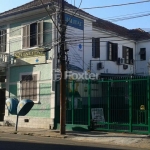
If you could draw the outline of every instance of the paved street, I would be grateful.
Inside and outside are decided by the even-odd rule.
[[[48,149],[55,150],[81,150],[79,149],[86,150],[136,150],[134,149],[138,150],[137,148],[132,148],[130,149],[129,147],[125,148],[121,148],[120,146],[116,146],[104,145],[96,143],[86,143],[86,140],[83,144],[83,142],[78,142],[57,138],[59,139],[54,138],[50,138],[33,136],[23,135],[19,135],[2,133],[0,135],[0,150],[50,150]],[[142,149],[138,149],[140,150]]]

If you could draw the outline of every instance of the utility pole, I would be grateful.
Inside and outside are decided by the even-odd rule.
[[[60,69],[61,73],[60,88],[60,134],[65,134],[66,132],[66,126],[65,128],[66,124],[66,96],[65,98],[66,92],[66,87],[65,74],[66,68],[65,51],[65,34],[66,30],[65,21],[64,4],[64,0],[60,0],[61,4],[61,16],[60,14],[61,18],[60,26],[61,32],[60,30],[61,34],[60,49]]]

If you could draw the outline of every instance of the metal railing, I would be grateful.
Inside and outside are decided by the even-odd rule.
[[[86,125],[88,129],[104,130],[108,131],[129,132],[135,133],[150,134],[150,77],[117,77],[119,78],[104,79],[95,81],[91,80],[85,81],[67,81],[66,102],[66,124],[72,126],[77,127],[82,125],[84,126]],[[59,123],[59,82],[56,82],[56,123]]]

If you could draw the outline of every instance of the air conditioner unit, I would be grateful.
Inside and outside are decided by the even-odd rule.
[[[123,69],[128,69],[128,65],[123,65]]]
[[[104,67],[102,62],[98,62],[100,63],[97,63],[97,70],[103,69]]]
[[[118,58],[117,61],[117,65],[123,65],[124,63],[124,58]]]

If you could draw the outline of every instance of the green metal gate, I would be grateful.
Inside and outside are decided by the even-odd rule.
[[[150,134],[150,90],[149,92],[150,86],[150,77],[131,77],[129,78],[115,78],[99,80],[74,81],[67,81],[66,102],[66,125],[68,129],[75,130],[88,129],[109,131],[126,132],[138,133],[145,134]],[[56,107],[55,111],[56,115],[55,120],[56,124],[59,124],[59,112],[60,114],[59,107],[60,109],[59,100],[60,96],[59,95],[59,81],[56,84]]]

